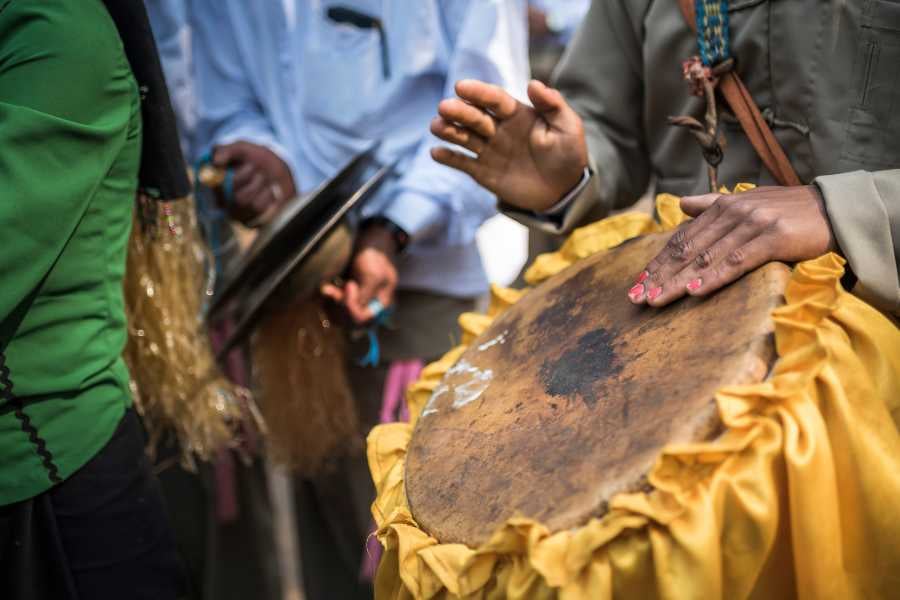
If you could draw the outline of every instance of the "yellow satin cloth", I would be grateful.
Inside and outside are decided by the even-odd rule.
[[[649,476],[654,492],[619,495],[612,500],[608,514],[577,529],[552,534],[537,521],[512,517],[480,548],[441,543],[419,528],[410,513],[404,491],[404,461],[415,420],[434,387],[464,349],[500,313],[516,301],[522,293],[495,287],[488,315],[463,314],[464,344],[427,367],[408,395],[413,423],[378,426],[369,436],[368,457],[378,496],[372,508],[385,551],[376,580],[377,600],[448,598],[526,599],[729,599],[752,598],[862,599],[900,597],[900,332],[879,312],[840,287],[844,261],[832,253],[796,266],[786,292],[786,305],[773,312],[778,360],[769,379],[761,384],[725,387],[715,397],[727,432],[714,442],[670,445],[662,453]],[[656,200],[661,226],[645,215],[624,214],[578,229],[559,252],[539,257],[527,274],[534,284],[580,259],[634,236],[673,228],[685,218],[675,197],[663,195]]]

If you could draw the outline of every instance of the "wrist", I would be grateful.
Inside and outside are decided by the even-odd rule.
[[[409,242],[409,236],[403,229],[387,218],[378,216],[367,219],[361,225],[359,240],[359,246],[378,249],[391,258],[401,253]]]

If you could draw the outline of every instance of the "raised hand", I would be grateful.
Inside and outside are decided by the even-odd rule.
[[[431,132],[445,141],[464,147],[475,154],[475,158],[445,147],[433,148],[432,155],[436,161],[466,173],[505,202],[526,210],[543,211],[551,207],[578,183],[589,161],[581,119],[565,101],[559,92],[537,81],[529,83],[528,94],[534,107],[523,104],[497,86],[474,80],[462,80],[454,86],[459,97],[442,101],[438,108],[439,116],[432,121]]]
[[[393,303],[398,277],[395,261],[397,248],[391,233],[377,225],[372,225],[363,230],[360,234],[350,266],[349,279],[342,288],[327,282],[320,287],[322,294],[343,306],[354,321],[360,324],[368,322],[376,316],[371,307],[372,300],[378,300],[382,306],[387,307]]]
[[[765,263],[776,260],[794,262],[815,258],[835,248],[833,233],[818,188],[811,186],[763,187],[732,195],[709,194],[682,198],[681,209],[695,218],[683,225],[670,239],[667,245],[646,267],[628,293],[632,302],[663,306],[687,294],[698,296],[709,294]]]

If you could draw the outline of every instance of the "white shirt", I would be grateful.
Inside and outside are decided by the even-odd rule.
[[[198,99],[197,154],[215,145],[244,140],[268,146],[289,165],[299,190],[308,191],[336,172],[339,166],[374,140],[382,140],[378,157],[384,162],[400,159],[394,176],[365,207],[364,215],[384,215],[409,233],[413,241],[399,261],[400,287],[460,297],[472,297],[486,292],[487,283],[475,242],[476,229],[495,211],[495,198],[466,175],[433,162],[428,151],[438,142],[427,130],[441,99],[453,96],[453,85],[458,79],[475,78],[495,83],[522,98],[529,78],[525,0],[191,0],[194,30],[194,53]],[[380,20],[385,34],[390,75],[386,77],[380,34],[376,29],[336,23],[328,17],[328,10],[341,5]]]

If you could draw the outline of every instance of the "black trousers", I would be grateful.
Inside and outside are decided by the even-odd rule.
[[[180,594],[183,580],[180,565],[158,483],[144,452],[144,435],[135,412],[128,410],[110,441],[90,462],[62,483],[33,498],[0,508],[0,595],[11,600],[175,600]]]

